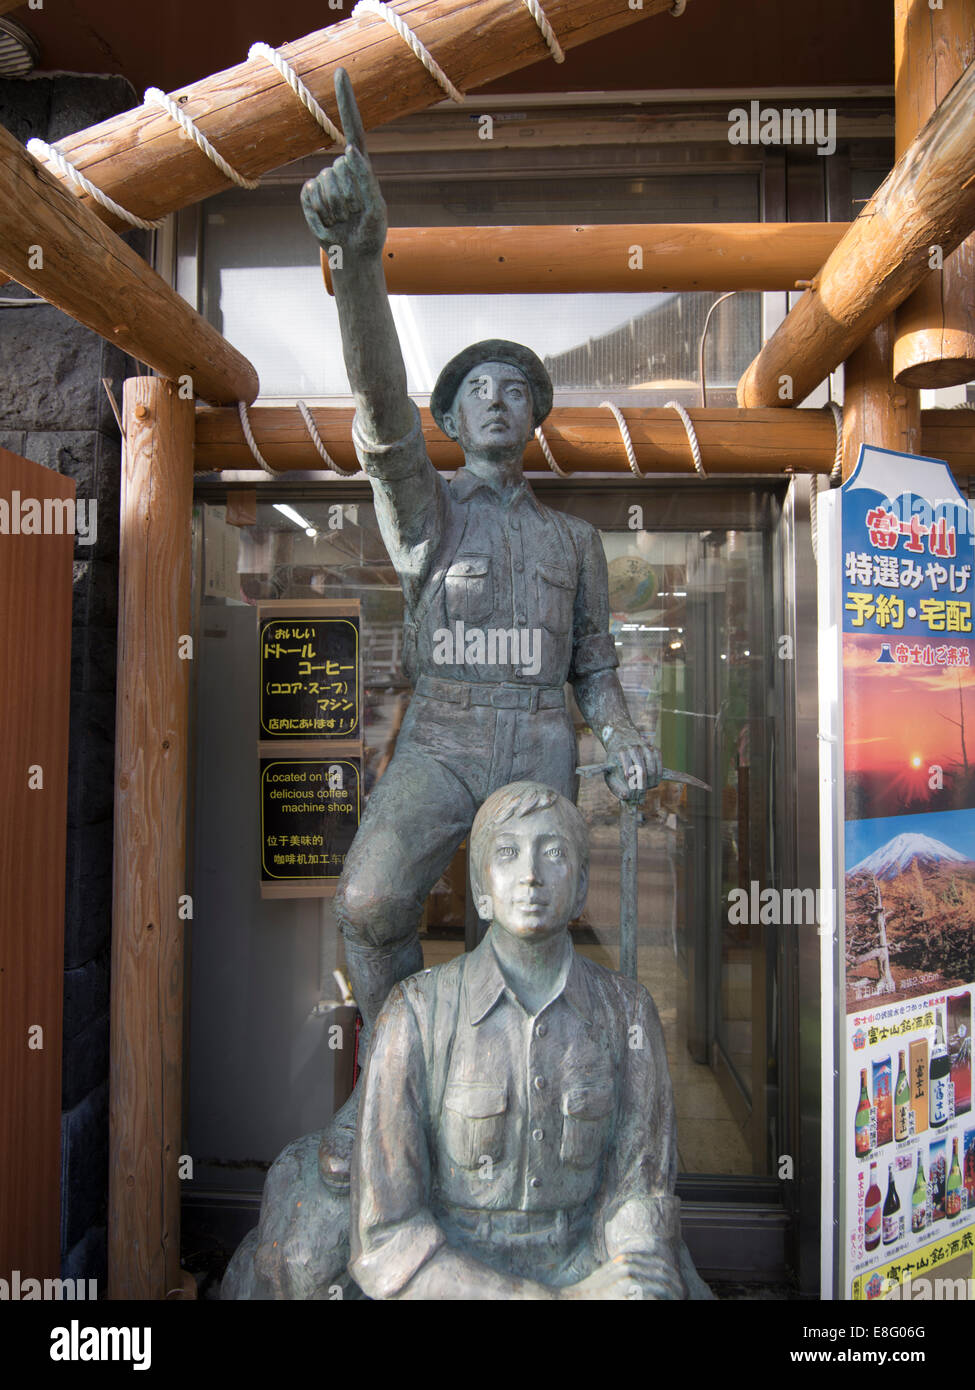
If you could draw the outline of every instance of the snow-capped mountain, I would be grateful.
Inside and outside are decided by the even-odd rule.
[[[941,842],[926,835],[917,833],[901,833],[847,871],[851,873],[869,872],[879,879],[889,880],[906,871],[914,860],[919,860],[922,867],[936,865],[943,862],[956,863],[970,863],[967,857]]]

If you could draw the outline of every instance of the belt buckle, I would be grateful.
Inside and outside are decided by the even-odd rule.
[[[521,693],[518,688],[503,683],[496,686],[491,693],[491,703],[493,707],[501,709],[517,708],[517,698]]]

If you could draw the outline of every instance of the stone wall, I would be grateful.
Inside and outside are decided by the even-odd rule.
[[[61,1248],[63,1277],[95,1278],[105,1288],[108,1155],[109,987],[113,830],[113,780],[120,462],[120,434],[100,380],[108,377],[120,402],[123,381],[137,370],[131,359],[53,307],[0,308],[0,445],[75,480],[78,498],[97,502],[97,541],[93,546],[75,542],[65,926]],[[22,143],[35,136],[51,142],[133,106],[137,99],[125,79],[61,75],[0,82],[0,122]],[[13,284],[0,291],[0,298],[27,298],[28,292]],[[146,255],[147,235],[136,231],[126,240]]]

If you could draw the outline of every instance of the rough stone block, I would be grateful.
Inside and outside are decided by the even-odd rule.
[[[64,1041],[62,1060],[62,1106],[68,1111],[108,1080],[109,1067],[110,1018],[107,1008],[100,1016],[91,1020],[79,1035]]]
[[[32,78],[31,80],[11,79],[0,81],[0,123],[22,144],[35,137],[46,138],[49,127],[52,85],[50,80]]]
[[[89,562],[88,579],[88,599],[87,622],[94,627],[108,628],[115,632],[118,618],[118,561],[111,557],[96,557]]]
[[[33,430],[88,430],[100,427],[104,392],[97,375],[101,355],[98,336],[51,306],[3,310],[3,332],[0,336],[0,427]]]
[[[65,968],[71,970],[84,965],[109,947],[111,935],[113,841],[113,820],[109,818],[101,823],[68,829],[66,867]]]
[[[71,687],[73,692],[91,691],[114,695],[116,674],[116,634],[109,629],[75,627],[72,634],[72,678]]]
[[[111,818],[113,809],[115,701],[110,694],[95,692],[77,692],[72,697],[70,716],[68,797],[68,826],[75,826],[98,823]]]
[[[19,430],[0,430],[0,448],[4,448],[20,456],[25,457],[25,450],[26,432]]]
[[[94,430],[50,431],[28,431],[26,436],[25,457],[75,481],[77,500],[93,498],[96,494],[98,435]]]
[[[108,1124],[109,1120],[108,1085],[107,1081],[62,1115],[62,1197],[61,1248],[63,1252],[75,1246],[90,1228],[106,1224],[108,1176]]]
[[[61,1278],[87,1281],[96,1280],[98,1297],[103,1297],[107,1288],[107,1229],[105,1225],[89,1228],[81,1239],[66,1253],[62,1253]]]
[[[64,971],[64,1012],[63,1023],[65,1052],[69,1042],[87,1030],[92,1023],[107,1018],[109,999],[109,964],[107,950],[80,966]]]

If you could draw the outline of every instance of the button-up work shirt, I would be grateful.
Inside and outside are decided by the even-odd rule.
[[[431,465],[424,443],[419,414],[414,405],[415,423],[409,435],[383,446],[364,439],[356,419],[352,432],[357,455],[372,483],[380,532],[402,586],[416,645],[415,673],[468,682],[520,682],[549,687],[619,665],[609,627],[607,563],[598,533],[589,523],[541,505],[525,482],[506,497],[465,467],[448,484]],[[484,634],[486,661],[478,648],[476,632]],[[519,633],[517,644],[499,635],[503,633]]]
[[[654,1003],[645,988],[570,951],[568,968],[553,999],[532,1017],[505,983],[489,935],[471,954],[405,980],[393,990],[378,1022],[363,1087],[353,1171],[351,1273],[372,1297],[395,1297],[445,1241],[497,1268],[552,1284],[572,1282],[621,1250],[652,1250],[675,1231],[676,1127],[662,1031]]]

